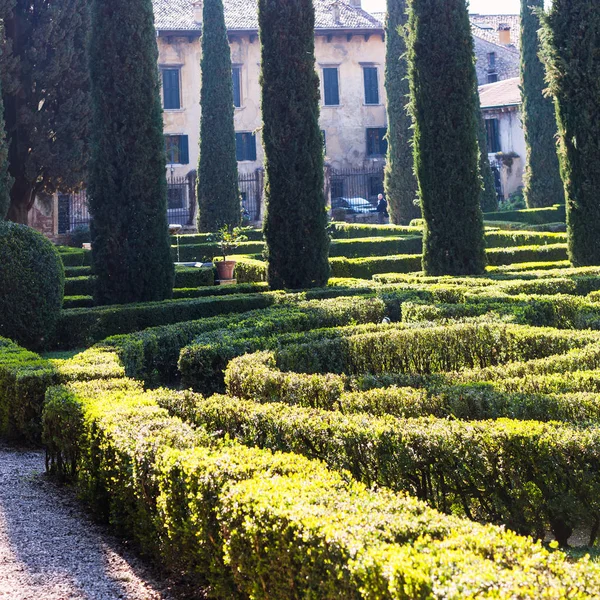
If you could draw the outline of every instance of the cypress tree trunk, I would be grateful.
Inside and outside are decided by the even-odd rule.
[[[596,0],[554,0],[552,7],[544,19],[544,52],[550,89],[554,96],[559,134],[559,153],[562,176],[565,186],[570,259],[574,266],[600,265],[600,50],[600,11]]]
[[[266,187],[265,191],[267,211],[264,230],[267,245],[268,281],[272,289],[298,289],[325,285],[329,277],[327,219],[324,192],[324,168],[323,145],[319,124],[319,80],[315,71],[314,38],[315,15],[312,0],[258,0],[262,60],[261,82],[262,86],[263,140],[265,155]]]
[[[157,61],[158,53],[151,0],[94,0],[93,5],[90,50],[90,69],[93,102],[92,149],[88,190],[92,224],[93,263],[97,281],[95,299],[98,304],[123,303],[165,299],[171,297],[174,272],[168,237],[166,163]]]
[[[546,87],[544,67],[539,57],[540,46],[538,33],[541,27],[540,19],[535,9],[543,9],[545,0],[521,0],[521,69],[523,100],[522,115],[527,151],[524,195],[528,208],[548,207],[558,203],[564,203],[564,188],[561,178],[556,146],[557,128],[556,115],[551,98],[543,96]]]
[[[409,76],[411,92],[411,106],[415,122],[415,165],[425,225],[423,267],[427,275],[465,275],[482,273],[485,269],[484,235],[480,199],[482,185],[479,166],[477,82],[474,61],[471,28],[465,0],[412,0],[409,18]]]
[[[198,172],[197,194],[199,206],[199,216],[198,227],[201,232],[214,232],[224,226],[239,226],[241,218],[241,211],[236,154],[234,120],[234,110],[231,57],[226,28],[222,0],[206,0],[203,7],[201,119],[200,138],[200,154]]]
[[[412,147],[412,120],[408,111],[410,89],[407,76],[408,69],[406,57],[406,47],[405,38],[401,28],[405,27],[407,20],[407,0],[387,0],[387,16],[385,28],[386,36],[386,52],[385,85],[387,97],[388,131],[388,149],[385,173],[385,192],[388,203],[391,222],[397,225],[408,225],[412,219],[420,218],[421,214],[420,207],[414,203],[417,197],[417,184],[414,172],[414,159]]]
[[[13,181],[8,172],[8,145],[6,137],[3,114],[4,110],[0,89],[0,222],[6,218],[10,203],[10,194]]]
[[[481,108],[479,98],[477,94],[477,117],[479,125],[478,134],[478,142],[480,154],[479,166],[483,184],[481,192],[480,203],[482,212],[495,212],[498,208],[498,199],[496,191],[494,176],[491,167],[487,150],[487,137],[483,115],[481,113]]]
[[[28,0],[3,0],[4,33],[6,40],[1,57],[6,130],[9,141],[9,171],[14,181],[11,191],[11,205],[8,212],[8,219],[26,224],[28,214],[38,193],[68,192],[80,189],[84,184],[88,163],[91,112],[89,90],[89,74],[87,60],[87,42],[89,31],[89,8],[87,0],[56,0],[52,2],[32,2]]]

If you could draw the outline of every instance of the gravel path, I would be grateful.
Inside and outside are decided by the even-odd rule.
[[[103,528],[92,523],[82,511],[69,490],[57,488],[43,476],[44,457],[42,452],[14,450],[0,445],[0,599],[5,600],[175,600],[166,583],[153,580],[146,567]]]

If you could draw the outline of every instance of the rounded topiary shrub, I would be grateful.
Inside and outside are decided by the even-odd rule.
[[[7,222],[0,222],[0,336],[8,338],[30,349],[42,348],[55,328],[62,306],[64,290],[64,269],[58,251],[44,236],[29,227]]]

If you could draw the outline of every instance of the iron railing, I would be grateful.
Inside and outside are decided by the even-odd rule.
[[[337,198],[355,199],[360,198],[367,200],[375,205],[377,201],[377,196],[384,192],[384,168],[331,169],[329,174],[330,180],[330,193],[332,201]]]

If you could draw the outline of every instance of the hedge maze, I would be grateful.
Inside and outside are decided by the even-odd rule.
[[[368,261],[324,288],[295,293],[270,292],[258,281],[220,288],[212,285],[212,271],[178,269],[176,288],[195,290],[192,297],[123,306],[65,308],[47,353],[36,354],[0,338],[0,428],[4,436],[46,445],[48,472],[74,484],[99,518],[108,522],[167,570],[182,574],[211,598],[592,598],[600,587],[600,568],[586,553],[596,554],[600,523],[600,267],[566,268],[564,234],[529,230],[489,229],[488,256],[503,255],[480,277],[425,277],[408,263],[410,255],[386,256],[398,246],[411,253],[420,228],[338,225],[331,246],[335,261]],[[69,295],[86,297],[92,275],[81,252],[64,251]]]

